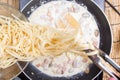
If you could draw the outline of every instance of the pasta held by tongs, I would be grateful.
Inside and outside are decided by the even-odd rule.
[[[30,61],[42,55],[56,56],[60,55],[64,52],[79,52],[79,54],[86,56],[82,50],[86,48],[86,47],[91,47],[85,44],[87,43],[81,43],[83,42],[82,38],[81,29],[77,29],[70,33],[64,31],[60,29],[53,28],[48,26],[42,26],[34,24],[27,22],[22,21],[18,19],[13,19],[8,17],[2,16],[0,14],[0,68],[4,68],[8,67],[13,64],[17,61]]]

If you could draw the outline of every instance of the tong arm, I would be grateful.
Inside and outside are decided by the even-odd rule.
[[[89,57],[93,62],[95,65],[108,74],[116,80],[119,80],[120,78],[115,74],[113,73],[115,72],[113,72],[104,65],[101,60],[97,55],[93,55],[95,56],[89,56]]]
[[[98,51],[100,56],[106,61],[110,64],[119,72],[120,72],[120,66],[113,60],[104,52],[101,50],[97,48],[96,48]]]

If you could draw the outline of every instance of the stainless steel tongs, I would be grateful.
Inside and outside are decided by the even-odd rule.
[[[99,49],[96,47],[94,48],[97,50],[98,54],[97,54],[90,56],[89,57],[97,67],[98,67],[112,77],[117,80],[120,80],[120,76],[116,75],[116,73],[111,70],[104,64],[103,65],[103,61],[108,62],[112,67],[113,65],[113,69],[114,67],[120,74],[120,66],[113,60],[103,51]],[[95,50],[86,49],[88,50],[83,50],[88,54],[93,51]]]

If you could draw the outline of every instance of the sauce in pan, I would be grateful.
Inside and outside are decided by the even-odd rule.
[[[64,29],[67,25],[68,29],[67,31],[71,31],[72,32],[69,28],[76,28],[76,25],[80,25],[81,27],[84,40],[84,42],[92,42],[95,46],[99,46],[99,38],[100,40],[99,30],[97,24],[97,23],[94,18],[92,14],[88,11],[86,6],[80,5],[74,2],[66,1],[52,1],[39,7],[31,14],[29,18],[30,22],[39,24],[41,25],[55,27],[63,29]],[[42,56],[32,62],[32,64],[36,67],[41,71],[46,74],[52,76],[71,76],[81,72],[85,72],[88,73],[89,71],[89,67],[88,67],[91,62],[88,58],[85,58],[77,55],[73,53],[64,53],[61,55],[56,57],[48,56]]]

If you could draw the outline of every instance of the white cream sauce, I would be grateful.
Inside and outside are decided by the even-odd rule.
[[[99,30],[96,22],[94,18],[91,13],[87,10],[87,7],[78,5],[78,4],[74,2],[64,1],[52,1],[48,3],[43,5],[38,8],[31,14],[29,18],[30,22],[35,23],[46,26],[56,27],[56,21],[59,19],[63,19],[64,14],[69,13],[78,21],[81,26],[82,29],[85,42],[92,42],[94,45],[99,46],[99,41],[100,37],[99,34]],[[71,76],[84,71],[88,70],[88,67],[90,63],[91,63],[89,59],[84,58],[73,53],[63,53],[63,54],[59,56],[54,58],[50,56],[42,56],[32,62],[33,65],[37,67],[40,71],[51,76]]]

